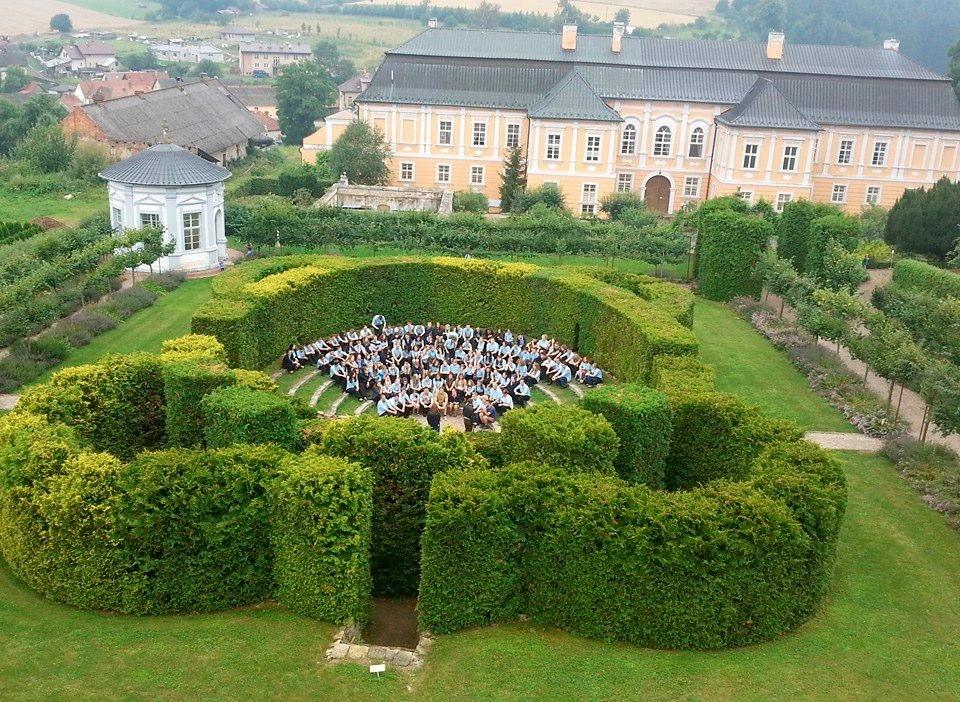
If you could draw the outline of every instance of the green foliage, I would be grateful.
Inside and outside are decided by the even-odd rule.
[[[43,94],[31,96],[24,105],[18,106],[4,102],[0,102],[0,155],[9,156],[14,152],[17,146],[30,132],[35,126],[48,126],[57,124],[66,114],[66,110],[57,100],[54,96]]]
[[[618,220],[624,211],[632,209],[645,211],[645,202],[638,192],[612,192],[601,199],[601,211],[609,215],[611,219]],[[656,216],[652,213],[648,213],[652,221],[656,221]]]
[[[953,248],[960,234],[960,183],[955,183],[944,177],[929,189],[923,188],[906,190],[889,212],[884,239],[899,251],[931,256],[942,260]]]
[[[15,93],[27,86],[30,80],[23,68],[19,66],[8,66],[5,72],[6,74],[1,87],[0,92],[7,93]]]
[[[960,363],[960,299],[927,292],[925,288],[913,286],[906,287],[895,279],[893,283],[876,289],[873,296],[873,302],[876,307],[903,324],[913,338],[929,352],[954,363]]]
[[[502,212],[510,212],[513,201],[517,194],[526,188],[526,162],[522,149],[519,145],[508,151],[504,164],[503,171],[500,176],[501,182],[499,191],[500,199],[500,207]]]
[[[453,210],[456,212],[467,212],[482,215],[489,213],[489,200],[482,192],[459,191],[454,194],[453,201]]]
[[[142,450],[162,446],[164,438],[164,390],[160,363],[156,356],[146,354],[105,356],[98,364],[68,368],[55,373],[49,383],[30,388],[22,394],[17,409],[45,417],[52,422],[61,422],[73,428],[94,450],[105,451],[122,458],[127,458]]]
[[[369,469],[373,480],[372,544],[370,554],[374,593],[380,595],[401,595],[415,593],[418,587],[420,572],[420,542],[431,481],[434,475],[453,469],[475,467],[484,463],[463,434],[449,433],[439,434],[413,421],[361,416],[357,418],[330,422],[313,436],[315,444],[309,451],[349,459]]]
[[[52,30],[62,33],[69,33],[73,31],[73,26],[69,15],[62,13],[57,13],[51,17],[49,25]]]
[[[201,445],[204,438],[204,422],[202,402],[203,397],[218,388],[233,384],[232,374],[223,366],[209,365],[188,361],[174,361],[163,364],[163,394],[165,406],[165,428],[169,446],[194,447]]]
[[[4,221],[0,223],[0,246],[29,238],[44,231],[39,226],[28,222]]]
[[[17,147],[15,156],[40,173],[54,173],[61,172],[67,169],[73,159],[76,148],[76,138],[67,140],[60,125],[53,125],[42,127],[37,127],[30,131]]]
[[[960,39],[956,43],[951,46],[948,53],[950,60],[947,73],[951,80],[956,94],[960,99]]]
[[[338,178],[345,173],[350,183],[370,185],[380,185],[388,182],[390,173],[388,163],[391,156],[390,149],[382,133],[361,120],[354,120],[335,141],[329,152],[327,163],[334,178]]]
[[[846,494],[842,475],[825,453],[814,447],[794,442],[768,445],[752,467],[747,466],[741,483],[717,482],[689,492],[652,492],[645,486],[630,486],[615,478],[569,473],[525,463],[494,472],[458,471],[438,475],[433,484],[423,540],[423,574],[419,603],[421,626],[438,633],[513,619],[521,612],[542,625],[560,627],[585,636],[665,648],[715,648],[744,645],[770,639],[798,625],[816,610],[828,583]]]
[[[235,444],[257,444],[272,443],[289,450],[295,450],[300,443],[296,416],[289,400],[272,392],[256,390],[240,386],[219,388],[204,396],[201,403],[203,428],[206,445],[210,448],[220,448]]]
[[[682,388],[686,392],[693,394],[711,392],[716,389],[714,369],[695,356],[665,356],[659,357],[655,360],[650,382],[651,386],[662,391],[672,388]]]
[[[539,205],[558,210],[565,210],[565,199],[558,185],[547,183],[537,188],[528,190],[515,190],[511,202],[511,212],[518,214],[526,212]]]
[[[837,213],[834,207],[804,200],[797,200],[786,204],[780,219],[777,232],[778,240],[777,252],[783,258],[789,261],[799,273],[807,271],[806,262],[807,255],[810,245],[811,225],[814,220]]]
[[[117,58],[120,64],[132,71],[138,71],[156,69],[160,67],[160,64],[154,53],[148,48],[141,49],[137,48],[124,52],[118,52]]]
[[[840,213],[835,213],[814,219],[811,223],[807,241],[807,248],[804,260],[804,271],[808,274],[815,276],[819,275],[822,271],[831,251],[831,245],[835,245],[846,251],[851,251],[855,248],[856,240],[861,235],[861,228],[859,220],[854,217]]]
[[[505,413],[501,419],[501,447],[508,463],[517,463],[527,461],[550,466],[571,472],[592,472],[613,474],[618,456],[619,440],[611,424],[602,416],[577,407],[543,403]]]
[[[291,343],[366,324],[375,311],[383,312],[390,319],[427,319],[468,321],[479,327],[506,327],[528,335],[545,333],[587,355],[620,380],[645,382],[655,356],[693,354],[696,347],[691,331],[680,322],[690,313],[686,295],[659,295],[649,301],[563,267],[549,268],[472,259],[368,259],[363,261],[313,255],[296,257],[280,257],[244,264],[217,278],[212,301],[195,313],[193,331],[214,335],[225,345],[232,366],[259,368],[278,358]],[[422,292],[414,297],[408,294],[411,289]]]
[[[277,599],[294,612],[316,618],[341,623],[354,622],[363,624],[369,617],[371,586],[370,554],[373,483],[371,471],[341,459],[309,454],[288,459],[271,486],[270,497],[272,508],[272,542],[275,560],[273,570]]]
[[[960,275],[931,265],[923,262],[909,259],[903,259],[894,264],[893,275],[893,282],[901,287],[922,290],[939,297],[947,296],[960,298]]]
[[[664,487],[665,463],[670,445],[672,430],[672,421],[666,398],[663,394],[651,388],[639,385],[617,384],[602,386],[587,392],[580,404],[589,411],[603,416],[611,425],[619,440],[619,448],[614,464],[617,474],[627,482],[644,484],[655,489]]]
[[[701,221],[697,259],[700,294],[711,300],[726,301],[738,296],[758,296],[762,283],[755,274],[755,269],[773,233],[773,229],[769,223],[758,217],[720,210],[706,215]]]
[[[863,260],[858,253],[852,253],[847,249],[833,242],[829,242],[825,248],[823,257],[815,277],[818,283],[830,290],[856,292],[860,284],[866,281],[869,277],[863,264]]]
[[[335,95],[335,89],[324,69],[314,62],[299,62],[284,67],[282,74],[276,80],[277,106],[280,127],[286,143],[300,145],[304,138],[315,131],[314,121],[324,116]]]

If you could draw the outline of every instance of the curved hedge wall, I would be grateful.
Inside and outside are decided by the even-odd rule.
[[[246,263],[216,279],[213,298],[193,318],[193,331],[215,336],[224,344],[231,365],[258,369],[279,358],[289,345],[369,323],[374,313],[381,312],[390,320],[415,319],[457,323],[468,322],[481,327],[507,327],[528,335],[545,333],[589,356],[620,380],[646,381],[655,356],[696,354],[696,341],[688,325],[692,296],[675,285],[668,288],[651,278],[648,300],[575,269],[469,259],[370,259],[361,261],[320,256],[296,256]]]
[[[751,644],[768,639],[799,625],[816,609],[828,584],[846,495],[842,473],[826,454],[810,444],[794,442],[768,444],[740,482],[717,481],[690,491],[659,492],[609,476],[569,472],[529,463],[509,466],[499,471],[456,471],[438,475],[433,482],[424,535],[419,612],[422,627],[441,633],[528,615],[533,621],[587,636],[656,647],[707,649]]]

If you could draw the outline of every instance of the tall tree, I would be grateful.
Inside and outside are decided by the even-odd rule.
[[[960,97],[960,40],[959,40],[949,48],[948,54],[950,61],[948,69],[948,74],[953,83],[954,89],[959,99]]]
[[[629,9],[625,8],[620,8],[616,13],[614,17],[614,22],[622,23],[629,26],[630,20],[630,13]]]
[[[287,144],[302,144],[303,138],[315,131],[314,121],[325,115],[328,106],[334,102],[335,89],[326,71],[318,63],[306,61],[288,65],[276,82],[276,89],[279,124]]]
[[[335,142],[329,153],[328,162],[331,171],[336,178],[345,173],[350,182],[370,185],[385,184],[389,178],[389,169],[387,162],[391,155],[390,150],[382,133],[374,129],[366,122],[354,120]]]
[[[900,251],[933,256],[941,260],[950,252],[960,237],[960,183],[953,183],[945,176],[930,189],[923,188],[907,190],[889,211],[884,237],[886,241]]]
[[[519,145],[509,150],[505,161],[503,171],[500,177],[501,181],[499,192],[501,201],[501,212],[509,212],[516,194],[524,191],[526,186],[526,162],[521,148]]]
[[[49,25],[52,30],[62,33],[68,33],[73,31],[73,26],[69,15],[62,13],[57,13],[51,19]]]
[[[334,41],[323,40],[316,43],[313,47],[314,60],[328,73],[334,83],[338,85],[355,75],[356,69],[352,63],[341,55],[338,46]]]

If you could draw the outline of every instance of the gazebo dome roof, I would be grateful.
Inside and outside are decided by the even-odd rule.
[[[215,183],[223,181],[231,176],[230,170],[206,160],[177,145],[164,143],[152,146],[126,159],[105,168],[99,175],[104,180],[126,184],[156,186],[189,186]]]

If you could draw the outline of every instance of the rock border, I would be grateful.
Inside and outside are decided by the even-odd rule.
[[[340,630],[335,634],[333,644],[325,651],[325,657],[328,662],[336,664],[343,662],[353,663],[366,666],[383,663],[401,670],[415,670],[420,668],[433,643],[433,637],[427,632],[421,634],[417,647],[413,650],[402,648],[366,644],[360,641],[359,629],[352,625]]]

